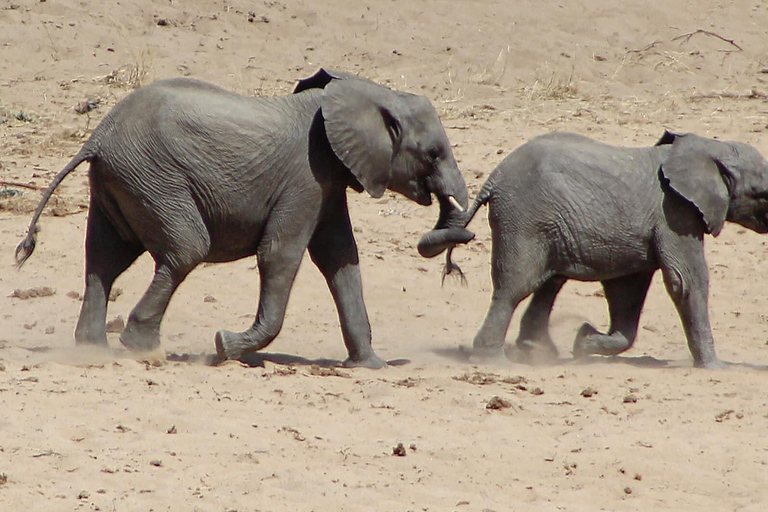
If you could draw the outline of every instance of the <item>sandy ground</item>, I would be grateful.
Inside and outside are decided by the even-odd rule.
[[[0,5],[0,179],[14,184],[0,190],[0,510],[208,511],[335,510],[427,511],[592,510],[766,510],[768,506],[768,299],[765,276],[767,239],[732,224],[706,244],[711,277],[711,319],[719,355],[731,368],[719,372],[693,369],[677,315],[658,278],[651,287],[636,347],[620,357],[575,363],[569,353],[576,329],[585,319],[604,329],[608,314],[597,283],[568,283],[556,303],[552,329],[562,360],[553,366],[471,366],[457,348],[471,343],[489,301],[489,232],[483,211],[471,226],[478,239],[455,254],[470,279],[467,288],[451,281],[440,287],[441,261],[419,259],[414,246],[438,214],[390,193],[378,200],[350,191],[351,211],[360,250],[367,303],[378,353],[397,364],[380,371],[335,369],[345,354],[332,301],[319,272],[307,261],[296,281],[283,331],[264,355],[244,364],[205,365],[217,329],[249,326],[256,308],[258,279],[252,259],[197,268],[176,293],[163,324],[164,345],[172,361],[159,369],[129,359],[113,333],[113,354],[75,349],[72,335],[83,288],[83,247],[88,191],[85,165],[64,183],[43,220],[36,254],[19,273],[12,266],[13,250],[23,236],[40,191],[77,150],[102,116],[139,84],[180,75],[203,78],[244,94],[282,95],[320,66],[349,70],[397,89],[426,95],[440,112],[472,196],[497,163],[522,142],[540,133],[566,129],[620,145],[650,145],[668,128],[751,143],[768,155],[768,6],[758,1],[626,2],[621,11],[605,1],[389,0],[369,3],[346,0],[99,2],[92,0],[1,0]],[[110,306],[109,317],[126,317],[150,281],[152,261],[143,256],[116,284],[123,291]],[[47,296],[21,299],[13,291],[51,287]],[[494,396],[510,407],[488,409]],[[79,115],[87,102],[99,107]],[[508,335],[516,336],[518,313]]]

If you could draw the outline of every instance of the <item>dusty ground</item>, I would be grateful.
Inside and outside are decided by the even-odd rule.
[[[693,369],[676,313],[658,280],[651,289],[637,346],[619,358],[576,364],[569,357],[574,332],[585,319],[604,327],[608,317],[596,283],[567,284],[556,305],[552,329],[563,359],[552,367],[475,367],[462,360],[458,347],[470,342],[484,315],[489,300],[489,234],[483,213],[472,225],[478,240],[455,254],[470,278],[467,289],[452,281],[440,288],[440,260],[421,260],[414,249],[420,234],[433,225],[437,212],[389,194],[379,201],[350,192],[375,345],[384,358],[411,362],[378,371],[332,369],[345,355],[332,302],[318,271],[308,262],[299,274],[282,334],[252,368],[234,362],[213,368],[199,362],[212,353],[215,330],[245,328],[255,312],[258,278],[251,260],[198,268],[177,292],[163,324],[164,343],[173,360],[161,368],[147,367],[124,356],[75,350],[72,335],[80,304],[87,197],[86,165],[65,182],[43,221],[37,253],[19,273],[11,263],[42,188],[76,151],[102,116],[137,85],[181,74],[205,79],[245,94],[282,94],[321,65],[355,72],[398,89],[427,95],[441,114],[472,196],[496,164],[523,141],[551,130],[571,130],[617,144],[652,145],[665,128],[749,142],[768,155],[768,6],[758,1],[630,2],[620,10],[599,0],[498,2],[489,0],[275,1],[98,2],[93,0],[1,0],[0,5],[0,180],[0,244],[0,501],[2,510],[212,511],[325,510],[503,511],[508,510],[766,510],[768,506],[768,299],[765,276],[767,239],[733,225],[706,244],[711,274],[711,318],[719,354],[732,368],[717,372]],[[127,315],[150,280],[152,262],[145,256],[116,283],[124,292],[110,304],[110,317]],[[50,286],[48,296],[21,299],[12,292]],[[491,397],[499,397],[509,408],[488,409]]]

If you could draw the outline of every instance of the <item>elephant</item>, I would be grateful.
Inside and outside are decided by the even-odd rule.
[[[523,359],[554,360],[559,355],[547,328],[556,295],[568,279],[601,282],[609,309],[610,329],[604,334],[585,322],[578,331],[573,348],[575,358],[591,355],[616,355],[631,348],[636,338],[641,311],[654,273],[661,268],[665,286],[679,314],[695,367],[717,368],[725,366],[716,355],[708,313],[708,271],[703,248],[704,234],[719,235],[725,221],[737,223],[758,233],[768,233],[768,162],[752,145],[666,131],[654,146],[633,148],[613,146],[573,133],[552,133],[536,137],[512,152],[492,172],[465,216],[465,227],[481,206],[488,203],[492,241],[491,268],[493,290],[489,310],[473,342],[471,356],[480,360],[503,358],[505,338],[513,312],[521,300],[533,294],[521,320],[516,345]],[[425,257],[433,257],[448,248],[444,273],[462,272],[450,258],[456,243],[464,243],[457,235],[462,225],[451,225],[451,229],[425,235],[418,248]]]
[[[237,359],[266,347],[280,333],[291,288],[306,249],[327,282],[338,311],[342,335],[348,354],[343,366],[377,368],[387,365],[372,349],[370,324],[364,301],[357,249],[347,207],[347,187],[379,199],[388,188],[421,205],[431,205],[433,193],[441,205],[435,232],[448,228],[455,233],[468,203],[467,190],[440,119],[428,98],[396,91],[351,74],[320,69],[312,76],[299,81],[292,94],[280,97],[247,97],[199,80],[180,78],[158,81],[130,93],[107,114],[74,158],[57,174],[45,192],[24,238],[15,251],[19,268],[35,249],[37,223],[46,203],[59,183],[82,162],[89,161],[90,203],[85,241],[85,292],[75,332],[76,343],[107,346],[105,327],[107,300],[114,280],[146,250],[156,263],[152,282],[129,316],[120,340],[127,349],[159,359],[166,358],[160,339],[160,325],[171,296],[187,275],[201,262],[226,262],[256,255],[260,281],[258,308],[254,324],[242,333],[219,330],[215,336],[217,360]]]

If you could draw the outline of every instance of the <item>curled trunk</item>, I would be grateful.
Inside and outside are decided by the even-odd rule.
[[[423,235],[418,245],[418,251],[420,255],[426,258],[432,258],[440,254],[447,249],[457,244],[465,244],[472,240],[475,236],[473,233],[465,229],[468,219],[467,214],[452,204],[448,196],[438,196],[440,208],[440,214],[437,222],[433,230]]]

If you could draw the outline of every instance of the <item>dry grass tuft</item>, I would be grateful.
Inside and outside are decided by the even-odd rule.
[[[137,89],[149,82],[148,78],[153,68],[150,52],[147,49],[139,54],[133,63],[127,64],[103,76],[94,79],[95,82],[126,89]]]
[[[573,99],[577,97],[578,93],[577,85],[574,80],[574,73],[573,68],[567,76],[561,75],[545,66],[545,68],[536,72],[537,77],[532,85],[523,87],[523,91],[529,101],[534,100],[556,100]],[[549,75],[542,78],[538,78],[542,75]]]

